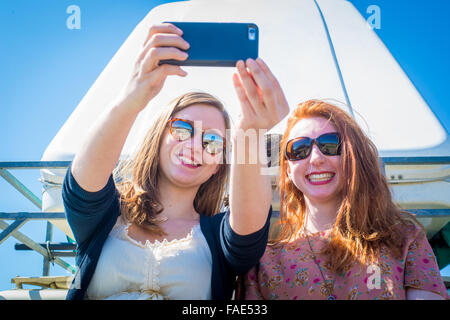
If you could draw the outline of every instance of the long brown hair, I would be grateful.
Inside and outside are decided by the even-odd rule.
[[[158,224],[157,215],[164,210],[159,200],[158,188],[159,166],[158,167],[160,143],[169,119],[178,112],[194,104],[201,104],[216,108],[222,113],[226,129],[230,129],[230,118],[223,105],[218,99],[211,95],[203,92],[191,92],[174,99],[157,118],[149,129],[134,159],[122,162],[115,171],[115,175],[121,180],[117,185],[120,195],[121,212],[128,221],[143,226],[155,234],[166,235]],[[194,200],[194,207],[196,211],[204,215],[211,216],[220,211],[227,189],[230,166],[223,162],[217,172],[201,185]]]
[[[297,107],[288,119],[287,128],[282,139],[280,149],[280,220],[278,233],[270,243],[275,244],[282,243],[290,240],[304,228],[306,219],[306,208],[304,195],[294,184],[287,175],[287,160],[284,156],[284,151],[291,131],[297,122],[307,117],[323,117],[332,123],[341,137],[341,167],[343,179],[342,198],[335,223],[331,232],[331,240],[321,251],[328,257],[331,270],[341,272],[356,260],[365,263],[374,261],[383,246],[387,247],[396,258],[401,256],[404,234],[398,231],[401,226],[411,225],[411,220],[420,225],[418,221],[410,214],[399,209],[393,202],[388,184],[381,170],[379,161],[377,148],[361,129],[354,119],[343,110],[338,107],[320,100],[308,100]]]

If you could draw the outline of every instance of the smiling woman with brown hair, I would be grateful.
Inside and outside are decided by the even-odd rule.
[[[280,221],[276,232],[258,266],[249,273],[246,280],[246,299],[438,299],[446,296],[446,289],[440,276],[433,252],[419,223],[413,216],[400,210],[393,202],[389,188],[379,166],[377,149],[357,124],[345,111],[331,104],[317,100],[309,100],[299,105],[290,116],[281,144],[280,157]]]
[[[179,155],[175,154],[173,159],[164,158],[167,153],[160,153],[163,136],[168,136],[166,131],[170,123],[169,130],[177,130],[176,134],[184,133],[186,127],[194,127],[192,122],[186,124],[187,119],[176,118],[176,117],[189,118],[185,114],[190,106],[199,105],[217,109],[218,112],[214,112],[214,118],[217,114],[219,120],[218,128],[222,120],[227,130],[231,128],[230,118],[223,105],[218,99],[206,93],[200,92],[190,92],[172,101],[157,118],[147,133],[133,161],[129,161],[117,168],[116,175],[122,179],[117,185],[121,195],[121,210],[130,222],[135,222],[160,235],[164,234],[158,223],[161,219],[157,216],[163,209],[159,199],[158,186],[161,179],[161,172],[168,163],[181,161]],[[199,189],[194,200],[194,206],[197,212],[201,212],[207,216],[211,216],[220,211],[227,189],[230,169],[230,165],[220,165],[217,170]],[[205,152],[205,156],[211,159],[204,159],[205,163],[214,161],[225,164],[226,148],[220,141],[220,159],[214,159],[215,155]],[[225,132],[219,134],[209,129],[207,138],[225,137]],[[206,192],[214,188],[217,192]],[[214,145],[218,144],[220,140],[215,140]],[[220,113],[224,119],[220,120]],[[211,148],[214,144],[211,140]]]

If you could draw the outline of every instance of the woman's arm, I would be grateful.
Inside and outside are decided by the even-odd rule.
[[[412,225],[411,227],[405,228],[403,232],[408,235],[405,245],[406,251],[405,250],[404,269],[404,275],[403,279],[404,283],[406,300],[433,300],[448,299],[447,289],[441,276],[435,255],[424,230],[420,225]]]
[[[234,74],[233,79],[236,92],[241,105],[242,115],[233,138],[233,157],[231,168],[230,213],[230,225],[237,234],[244,235],[250,234],[260,229],[265,225],[271,203],[272,193],[270,176],[264,170],[266,166],[266,145],[263,134],[272,128],[288,114],[289,107],[279,83],[265,63],[260,58],[256,60],[248,59],[245,65],[242,60],[237,63],[238,74]],[[252,157],[256,157],[256,163],[250,161]],[[252,136],[256,138],[256,145],[254,140],[252,144]]]
[[[158,65],[159,60],[170,59],[183,60],[187,59],[187,54],[179,49],[187,49],[190,45],[181,38],[182,31],[169,23],[152,26],[139,54],[134,67],[132,75],[124,91],[111,109],[104,113],[91,129],[86,141],[73,160],[71,168],[71,172],[80,186],[87,191],[92,192],[101,190],[106,184],[117,162],[130,130],[140,111],[144,109],[148,102],[158,94],[168,75],[186,76],[186,72],[178,66],[170,65]]]
[[[407,288],[406,291],[406,299],[409,300],[444,300],[444,299],[441,295],[428,291],[417,289],[411,288]]]

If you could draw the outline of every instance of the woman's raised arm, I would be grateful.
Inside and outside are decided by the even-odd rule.
[[[270,176],[264,171],[265,165],[260,156],[266,154],[266,143],[251,144],[250,137],[243,148],[243,135],[248,137],[255,134],[259,143],[260,134],[265,130],[269,130],[284,118],[289,113],[289,106],[278,81],[264,62],[260,58],[256,60],[248,59],[246,63],[239,61],[236,66],[238,71],[233,77],[234,86],[242,109],[241,118],[233,139],[233,160],[231,166],[230,211],[230,225],[235,232],[241,235],[246,235],[261,229],[266,223],[272,197]],[[250,163],[251,156],[257,156],[257,163]]]
[[[87,191],[94,192],[102,189],[106,184],[108,179],[117,163],[129,132],[139,112],[143,110],[150,100],[156,96],[162,88],[168,75],[186,76],[186,72],[178,66],[165,64],[159,66],[159,60],[172,59],[184,61],[188,55],[180,49],[186,50],[190,46],[182,37],[182,31],[173,25],[168,23],[152,26],[137,58],[131,77],[122,93],[111,108],[104,113],[92,127],[82,147],[77,153],[72,163],[71,170],[74,177],[80,186]]]

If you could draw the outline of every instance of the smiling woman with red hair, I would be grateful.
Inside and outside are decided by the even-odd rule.
[[[433,252],[419,223],[413,216],[399,209],[393,202],[387,182],[380,169],[377,149],[354,120],[345,111],[331,104],[317,100],[309,100],[299,105],[291,115],[281,142],[279,187],[280,191],[280,221],[259,265],[249,272],[246,279],[246,299],[440,299],[447,296]]]

